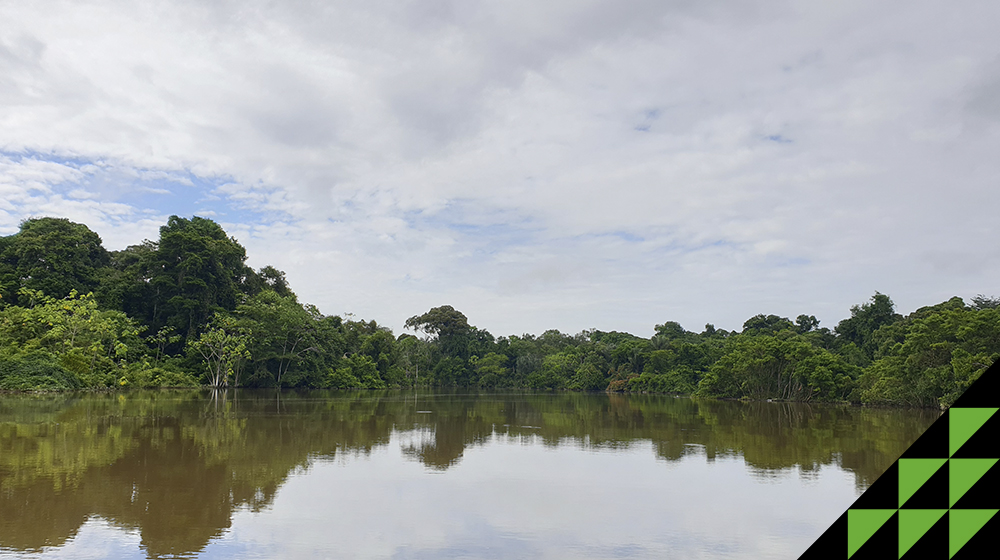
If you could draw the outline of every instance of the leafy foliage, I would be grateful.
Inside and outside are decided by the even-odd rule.
[[[1000,308],[967,309],[951,306],[935,312],[918,311],[904,322],[902,341],[897,343],[867,369],[862,377],[857,398],[864,402],[919,406],[949,406],[990,365],[1000,357]]]
[[[289,371],[295,376],[301,376],[304,368],[292,368],[307,360],[309,353],[319,351],[316,322],[321,318],[314,308],[306,309],[296,301],[294,295],[281,295],[268,288],[237,307],[234,313],[235,323],[247,336],[247,350],[254,356],[252,382],[257,385],[272,385],[279,386],[290,381],[293,386],[298,379],[288,379]]]
[[[55,356],[46,352],[37,350],[14,357],[0,358],[0,390],[26,391],[33,390],[69,390],[81,388],[83,384],[78,376],[61,366]]]
[[[55,299],[33,290],[22,288],[19,292],[22,300],[34,302],[31,307],[10,306],[0,311],[0,356],[19,361],[28,356],[49,356],[64,369],[73,373],[88,386],[112,386],[130,363],[140,359],[145,348],[139,336],[141,328],[121,311],[101,310],[91,294],[79,296],[74,290],[64,299]]]
[[[232,385],[239,385],[239,377],[245,363],[252,357],[248,347],[251,337],[240,330],[235,321],[230,317],[222,315],[214,319],[208,329],[201,333],[199,339],[191,344],[190,348],[202,358],[206,368],[205,376],[208,385],[212,387],[228,387],[232,381]]]
[[[828,351],[819,349],[798,337],[781,338],[743,335],[733,341],[727,351],[710,369],[700,382],[698,392],[703,395],[734,398],[773,399],[802,401],[821,400],[844,400],[853,388],[854,380],[859,373],[858,369]]]
[[[851,311],[851,317],[840,322],[835,329],[842,342],[854,344],[858,348],[870,359],[874,357],[876,346],[874,334],[883,326],[898,321],[901,317],[894,312],[894,302],[886,295],[876,292],[869,303],[852,306]]]
[[[245,249],[213,221],[197,216],[189,220],[172,215],[166,225],[161,227],[158,242],[147,241],[113,255],[114,273],[110,274],[104,299],[157,330],[168,325],[184,338],[197,338],[201,327],[207,324],[214,312],[234,310],[245,291],[245,280],[251,272],[244,264],[246,258]]]
[[[98,287],[102,270],[110,264],[110,255],[104,248],[100,237],[85,225],[58,218],[39,218],[22,221],[18,234],[0,238],[0,303],[31,305],[30,296],[25,294],[41,292],[57,298],[66,297],[73,289],[80,293],[90,293]],[[20,293],[20,288],[27,288],[32,292]]]
[[[18,234],[0,238],[0,390],[189,386],[199,383],[216,386],[344,388],[425,387],[647,392],[693,394],[708,397],[810,401],[837,401],[934,407],[950,405],[1000,354],[1000,299],[977,295],[968,306],[959,297],[901,316],[888,296],[877,292],[832,330],[821,326],[815,316],[801,313],[794,320],[769,313],[750,317],[737,333],[706,326],[701,333],[689,331],[673,320],[657,324],[650,339],[615,331],[588,330],[572,335],[555,331],[498,337],[469,323],[468,316],[447,304],[410,317],[404,326],[417,332],[398,336],[376,322],[324,315],[313,306],[299,302],[283,272],[269,265],[255,271],[246,265],[246,250],[211,219],[170,217],[157,238],[109,254],[94,231],[63,219],[46,218],[24,221]]]

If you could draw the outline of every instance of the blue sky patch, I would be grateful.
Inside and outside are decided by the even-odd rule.
[[[51,163],[63,168],[58,172],[54,169],[50,178],[42,177],[35,182],[41,182],[55,194],[70,200],[95,200],[100,202],[125,204],[141,214],[172,215],[187,217],[196,215],[222,222],[255,224],[288,217],[280,213],[254,208],[251,203],[239,200],[220,192],[220,187],[234,183],[233,179],[227,176],[203,177],[186,170],[174,170],[139,168],[107,159],[76,157],[27,151],[22,153],[14,152],[0,152],[0,156],[15,164],[27,166],[34,162]],[[66,179],[58,180],[60,174]]]

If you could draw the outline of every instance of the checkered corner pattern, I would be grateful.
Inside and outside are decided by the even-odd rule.
[[[801,556],[800,560],[827,559],[933,559],[1000,558],[1000,550],[991,540],[1000,533],[1000,497],[998,493],[1000,442],[1000,360],[984,372],[949,409],[922,434],[885,473],[880,476],[830,528]]]

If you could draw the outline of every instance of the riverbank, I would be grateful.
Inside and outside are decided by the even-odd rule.
[[[821,327],[815,316],[802,314],[793,319],[761,313],[747,319],[739,330],[728,331],[707,323],[701,332],[689,331],[673,320],[654,325],[652,337],[592,329],[572,335],[555,331],[498,337],[470,323],[464,312],[444,304],[405,320],[406,332],[397,336],[376,321],[324,315],[316,307],[299,301],[280,270],[267,266],[255,271],[246,265],[246,251],[212,219],[170,217],[157,239],[114,252],[105,251],[98,236],[84,225],[54,218],[27,219],[17,234],[0,238],[0,389],[25,391],[215,386],[364,389],[423,386],[501,389],[603,391],[699,395],[703,397],[802,402],[848,402],[934,408],[948,407],[1000,354],[1000,299],[977,295],[969,304],[957,297],[901,316],[888,295],[877,293],[832,328]],[[38,261],[64,263],[58,270],[37,268]]]

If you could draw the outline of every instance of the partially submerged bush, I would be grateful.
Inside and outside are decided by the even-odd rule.
[[[0,390],[26,391],[31,390],[69,390],[83,388],[83,383],[76,375],[60,365],[55,356],[42,351],[38,351],[15,357],[0,358]]]

